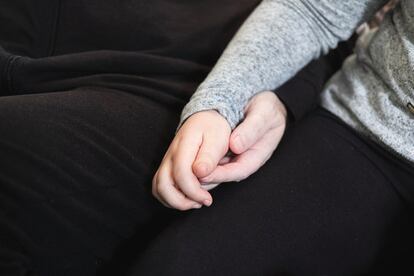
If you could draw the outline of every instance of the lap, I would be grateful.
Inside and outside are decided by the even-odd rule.
[[[401,257],[409,253],[413,246],[411,235],[413,229],[406,206],[396,192],[389,178],[384,176],[381,157],[348,129],[320,110],[287,131],[283,141],[273,156],[264,167],[248,179],[239,183],[226,183],[213,190],[214,204],[209,208],[204,208],[181,216],[160,234],[131,271],[130,275],[187,275],[195,272],[199,275],[357,275],[368,272],[387,260],[394,268],[397,262],[405,263]],[[385,248],[390,249],[389,254],[382,255]]]
[[[44,275],[64,267],[74,275],[94,274],[96,258],[107,258],[111,251],[139,228],[145,225],[164,209],[152,196],[150,190],[152,176],[174,133],[178,120],[177,112],[144,98],[113,90],[94,88],[82,88],[63,92],[0,97],[0,232],[0,256],[14,259],[5,261],[4,257],[0,257],[0,271],[6,268],[4,263],[15,264],[9,270],[26,269]]]
[[[238,183],[226,183],[212,191],[215,200],[212,207],[183,213],[168,212],[150,196],[150,183],[152,175],[173,136],[178,119],[178,112],[147,99],[114,90],[91,88],[84,88],[71,91],[20,96],[0,97],[0,238],[0,268],[55,272],[62,268],[79,275],[94,274],[96,258],[108,258],[113,249],[133,233],[142,237],[145,225],[162,211],[174,216],[174,221],[152,240],[131,271],[133,275],[181,274],[197,272],[202,275],[210,273],[223,274],[274,274],[280,272],[299,274],[334,274],[368,270],[370,265],[387,258],[381,255],[381,249],[388,246],[390,240],[397,245],[391,253],[398,257],[410,249],[412,242],[405,233],[413,228],[406,220],[407,210],[393,187],[392,180],[384,175],[383,160],[361,140],[331,118],[314,113],[298,125],[290,128],[275,154],[261,170],[245,181]],[[142,244],[132,244],[138,252]],[[407,248],[400,248],[401,243],[407,244]],[[51,259],[50,252],[57,253]],[[395,236],[402,238],[396,242]]]

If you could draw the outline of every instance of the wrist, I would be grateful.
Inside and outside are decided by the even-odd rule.
[[[230,132],[231,130],[231,126],[227,119],[216,110],[214,109],[209,109],[211,110],[206,110],[198,112],[190,116],[188,119],[189,120],[193,119],[196,120],[200,118],[203,125],[209,125],[211,124],[215,126],[223,128],[223,131],[227,131]]]

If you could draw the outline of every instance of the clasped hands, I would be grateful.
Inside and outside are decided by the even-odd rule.
[[[245,108],[245,119],[232,131],[226,119],[216,111],[210,110],[196,113],[189,117],[179,130],[169,147],[153,179],[152,186],[152,194],[166,207],[181,210],[197,209],[203,206],[210,206],[214,200],[208,191],[223,182],[241,181],[255,172],[269,159],[279,143],[285,131],[287,116],[286,108],[276,95],[270,91],[265,91],[254,95]],[[227,153],[231,151],[231,156]]]

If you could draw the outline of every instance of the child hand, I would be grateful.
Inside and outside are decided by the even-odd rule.
[[[213,110],[197,112],[186,120],[173,140],[162,161],[160,166],[153,179],[152,188],[152,193],[161,203],[167,207],[182,210],[188,210],[194,208],[201,208],[202,205],[209,206],[212,204],[212,196],[207,190],[202,188],[198,178],[207,177],[217,166],[228,150],[231,129],[226,119],[217,112]]]

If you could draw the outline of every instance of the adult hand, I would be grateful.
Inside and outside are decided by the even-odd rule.
[[[200,185],[199,178],[209,175],[217,166],[220,160],[224,157],[228,150],[231,131],[230,126],[225,118],[215,111],[211,110],[196,113],[187,119],[177,133],[163,159],[160,166],[153,179],[152,188],[152,193],[161,203],[167,207],[182,210],[186,210],[194,208],[201,208],[202,205],[209,206],[212,204],[212,196],[207,190]]]
[[[277,147],[284,133],[287,119],[287,111],[284,105],[276,95],[270,91],[266,91],[255,95],[249,102],[245,109],[245,119],[231,134],[229,147],[236,156],[223,158],[213,172],[207,176],[199,178],[204,185],[243,180],[258,170],[271,156],[274,151]]]

